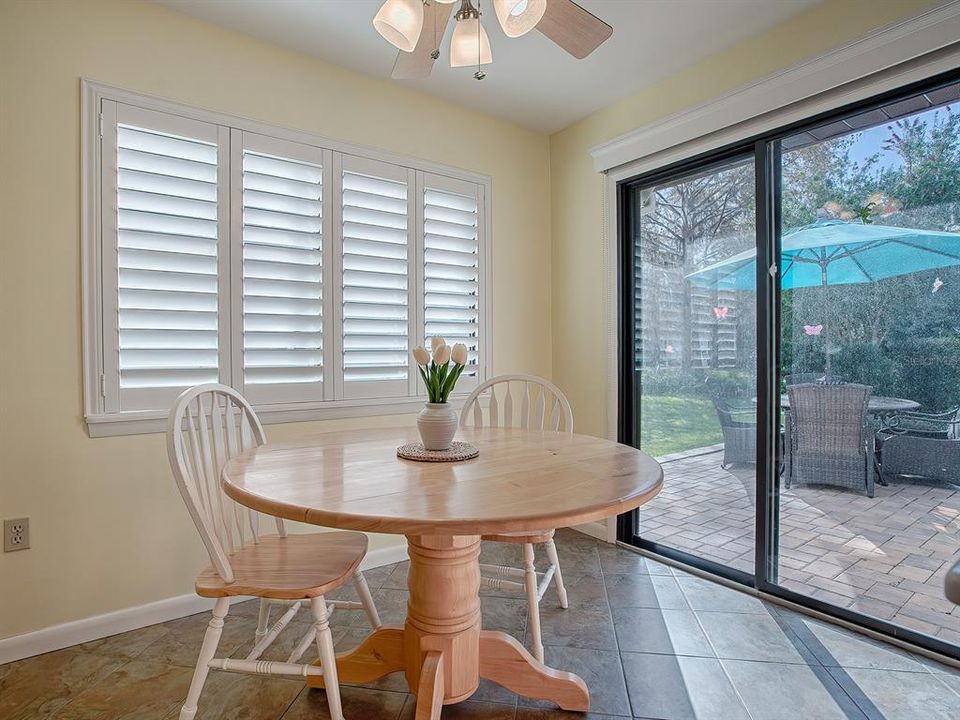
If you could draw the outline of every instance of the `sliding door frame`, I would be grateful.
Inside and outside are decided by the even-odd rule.
[[[755,564],[752,574],[641,537],[638,510],[617,517],[617,540],[754,589],[765,594],[960,661],[960,647],[879,618],[850,610],[778,585],[777,570],[779,550],[779,467],[781,452],[779,392],[781,289],[779,271],[781,256],[781,138],[960,81],[960,68],[777,128],[738,142],[619,181],[616,186],[617,216],[617,318],[618,340],[617,432],[619,441],[631,445],[641,419],[634,355],[634,330],[635,244],[631,236],[633,221],[629,192],[638,185],[647,187],[694,172],[703,172],[737,158],[754,157],[756,196],[757,304],[757,422]]]

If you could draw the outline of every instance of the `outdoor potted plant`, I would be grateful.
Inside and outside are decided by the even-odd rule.
[[[434,451],[443,451],[451,448],[458,423],[457,414],[447,401],[467,362],[467,347],[460,342],[450,348],[442,336],[431,337],[432,356],[424,347],[418,347],[413,350],[413,356],[426,387],[429,399],[418,416],[417,425],[424,449]]]

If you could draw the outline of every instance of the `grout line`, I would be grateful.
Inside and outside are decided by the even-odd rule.
[[[308,687],[304,686],[298,693],[294,695],[289,704],[283,710],[278,716],[277,720],[283,720],[285,715],[289,712],[298,699],[305,693],[308,691]]]
[[[940,683],[948,688],[952,692],[960,697],[960,689],[955,688],[954,686],[944,680],[941,674],[937,673],[931,673]]]
[[[677,582],[685,601],[689,607],[700,630],[711,649],[728,683],[735,694],[748,717],[755,720],[755,716],[751,711],[739,689],[730,675],[717,649],[702,623],[700,618],[698,612],[694,610],[691,602],[681,583]]]
[[[606,605],[609,619],[613,633],[616,646],[616,655],[624,685],[624,689],[628,703],[628,706],[631,716],[636,716],[623,661],[623,652],[620,647],[619,638],[613,616],[613,610],[609,602],[605,579],[606,576],[603,567],[598,548],[595,546],[594,551],[597,555],[597,559],[600,575],[600,583],[604,596],[604,601]]]

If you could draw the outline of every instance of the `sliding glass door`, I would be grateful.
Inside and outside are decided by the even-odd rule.
[[[781,372],[785,421],[783,485],[779,504],[779,581],[782,587],[837,607],[852,610],[950,642],[960,639],[960,612],[943,595],[944,573],[960,556],[960,304],[960,109],[948,104],[960,95],[957,84],[921,93],[786,136],[781,142]]]
[[[622,439],[659,458],[665,470],[665,488],[658,498],[621,521],[621,539],[773,594],[951,655],[960,656],[960,610],[943,597],[943,578],[960,556],[960,89],[957,74],[746,141],[738,146],[635,178],[620,185],[621,313],[620,401]]]
[[[661,460],[667,477],[663,492],[639,513],[640,535],[644,542],[665,552],[691,556],[747,574],[753,574],[755,537],[754,513],[756,437],[756,292],[713,283],[710,270],[754,248],[756,218],[753,156],[739,156],[687,174],[670,175],[631,186],[625,201],[629,203],[633,283],[632,370],[639,421],[634,425],[633,444]]]

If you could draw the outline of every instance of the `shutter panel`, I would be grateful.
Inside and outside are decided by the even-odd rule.
[[[323,224],[324,163],[321,149],[236,131],[233,137],[242,136],[241,158],[234,160],[242,168],[242,199],[234,205],[242,209],[242,385],[247,395],[255,404],[323,400],[323,298],[322,289],[324,241]]]
[[[109,134],[115,141],[115,216],[103,218],[105,246],[115,240],[115,278],[104,278],[116,282],[115,328],[119,410],[164,408],[183,388],[221,379],[220,311],[221,211],[221,144],[218,126],[116,105],[116,121]]]
[[[481,257],[482,187],[476,184],[439,176],[423,174],[423,242],[424,330],[427,343],[432,335],[442,335],[449,345],[464,343],[468,349],[468,363],[457,385],[457,392],[468,390],[476,383],[481,371],[482,344],[481,333]]]
[[[342,200],[341,211],[342,247],[342,338],[343,398],[403,396],[409,394],[411,282],[409,270],[412,193],[408,193],[411,171],[392,165],[346,156],[342,159]]]

